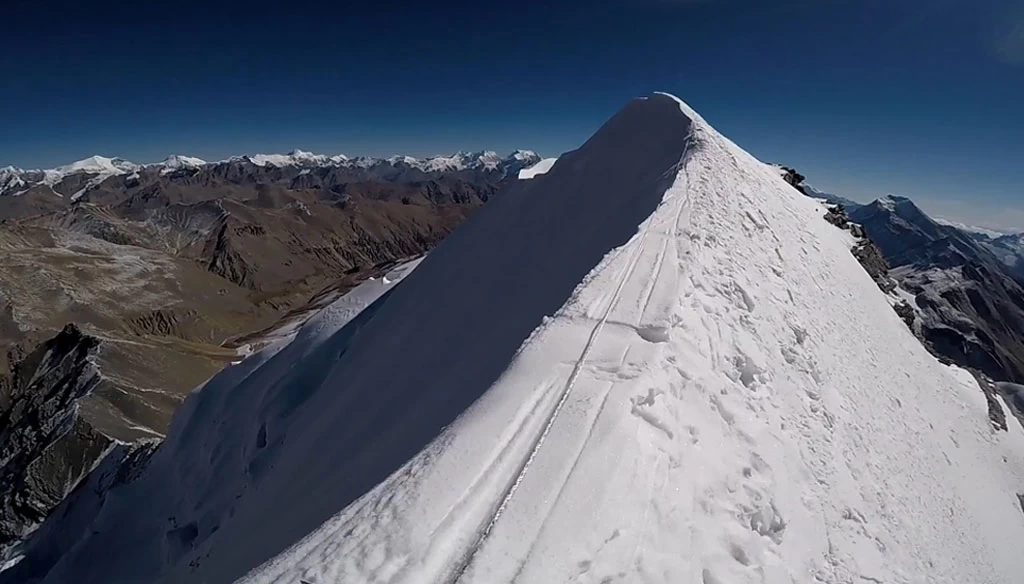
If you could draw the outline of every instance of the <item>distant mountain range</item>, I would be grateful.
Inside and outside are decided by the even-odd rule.
[[[123,176],[128,181],[139,178],[140,173],[156,172],[162,175],[185,172],[190,173],[206,168],[252,165],[262,167],[313,169],[318,168],[361,169],[374,174],[385,174],[403,170],[415,170],[425,173],[469,171],[496,172],[515,172],[541,161],[535,152],[518,149],[504,158],[493,151],[461,152],[448,156],[437,156],[421,159],[408,156],[395,156],[386,158],[358,157],[352,158],[342,154],[330,156],[295,150],[287,154],[261,154],[236,156],[218,162],[208,162],[195,157],[172,155],[159,163],[137,164],[124,159],[94,156],[52,169],[40,170],[29,170],[8,166],[0,169],[0,195],[19,195],[38,187],[48,187],[58,194],[75,200],[112,177]],[[66,185],[74,176],[86,179],[74,181],[74,191],[68,192],[70,185]]]
[[[991,252],[1013,271],[1017,275],[1024,278],[1024,232],[999,232],[986,229],[962,225],[938,220],[946,225],[950,225],[965,233],[973,240]]]
[[[0,348],[0,449],[10,454],[0,466],[0,560],[82,481],[120,476],[152,454],[181,401],[213,374],[297,330],[308,317],[371,277],[384,276],[395,264],[428,252],[472,213],[492,199],[543,191],[544,180],[527,180],[551,170],[555,161],[521,150],[503,157],[489,151],[419,159],[329,156],[303,152],[233,157],[216,163],[179,155],[150,165],[96,156],[49,170],[0,169]],[[905,300],[914,317],[904,319],[934,354],[999,380],[1004,393],[1024,382],[1024,258],[1022,237],[936,222],[906,197],[887,196],[865,205],[810,187],[795,170],[781,169],[783,179],[809,196],[842,207],[874,243],[862,263],[884,288]],[[563,170],[563,175],[598,173],[616,178],[611,157],[600,163]],[[578,207],[565,207],[564,212],[540,215],[551,222],[581,211]],[[664,342],[655,327],[640,330],[642,340]],[[88,474],[100,460],[122,470]],[[596,178],[592,187],[566,186],[583,193],[608,187]],[[562,195],[563,189],[551,189],[537,204]],[[676,165],[679,156],[666,155],[665,165]],[[752,306],[741,289],[739,302]],[[599,212],[593,222],[611,220]]]

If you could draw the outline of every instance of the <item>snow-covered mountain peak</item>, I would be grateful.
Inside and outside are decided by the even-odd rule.
[[[892,212],[894,212],[899,204],[908,199],[890,193],[875,200],[872,204]]]
[[[918,225],[920,227],[926,225],[928,229],[934,230],[939,228],[939,224],[921,210],[910,198],[890,193],[873,201],[866,207],[877,212],[886,213]]]
[[[531,150],[523,150],[517,149],[510,154],[509,158],[520,161],[531,161],[536,160],[540,158],[537,153]]]
[[[44,171],[55,175],[64,176],[77,173],[94,174],[107,174],[112,175],[133,172],[140,167],[133,163],[120,158],[111,158],[95,155],[51,170]]]
[[[405,155],[394,155],[386,159],[389,163],[393,165],[402,164],[413,166],[419,164],[419,160],[413,157]]]
[[[21,169],[11,166],[0,168],[0,194],[11,191],[15,191],[25,186],[25,182],[21,175],[25,172]]]
[[[42,178],[39,183],[53,187],[73,175],[84,175],[90,177],[85,185],[71,196],[71,200],[76,200],[89,190],[112,176],[124,175],[136,172],[142,167],[136,164],[120,158],[110,158],[96,155],[59,167],[42,171]]]
[[[184,169],[197,169],[204,166],[208,163],[200,158],[181,155],[170,155],[165,160],[153,166],[162,167],[161,174],[165,174]]]
[[[329,318],[215,376],[182,405],[162,446],[142,473],[108,493],[88,485],[75,491],[83,504],[45,524],[8,581],[31,574],[44,582],[481,582],[643,581],[723,583],[728,582],[1016,582],[1024,571],[1024,519],[1016,494],[1024,480],[1024,435],[1019,427],[997,435],[990,430],[986,399],[970,374],[938,363],[918,342],[850,252],[849,235],[822,220],[823,208],[709,126],[677,99],[660,94],[633,101],[540,179],[515,182],[507,196],[495,197],[397,286],[352,319]],[[340,304],[330,314],[353,316]]]
[[[276,166],[280,167],[291,166],[317,166],[325,163],[330,159],[326,156],[298,150],[294,150],[287,154],[258,154],[246,156],[245,159],[258,166]]]
[[[503,162],[503,160],[495,151],[482,151],[484,152],[477,153],[473,155],[474,161],[488,169],[493,169]]]

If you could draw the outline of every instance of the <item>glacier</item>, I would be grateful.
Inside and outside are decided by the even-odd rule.
[[[395,284],[348,310],[333,306],[290,339],[255,353],[198,388],[177,413],[167,438],[143,472],[110,491],[85,514],[58,510],[0,582],[155,582],[344,583],[647,582],[718,584],[817,582],[1014,583],[1024,571],[1024,518],[1017,495],[1024,486],[1024,430],[1016,423],[1005,433],[991,429],[984,396],[970,373],[940,363],[924,349],[849,251],[848,236],[823,220],[824,209],[722,135],[676,97],[658,94],[632,101],[577,150],[561,155],[548,172],[510,185]]]

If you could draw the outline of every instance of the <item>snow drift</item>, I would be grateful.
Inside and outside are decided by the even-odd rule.
[[[848,250],[845,235],[821,219],[823,209],[723,137],[679,100],[660,94],[631,102],[578,150],[563,155],[546,174],[514,184],[451,236],[413,272],[351,321],[325,319],[306,326],[288,346],[258,353],[211,380],[181,408],[164,443],[142,475],[110,492],[74,537],[39,538],[8,577],[49,582],[230,582],[325,584],[331,582],[695,582],[705,584],[760,582],[1016,582],[1024,571],[1024,521],[1015,492],[1024,485],[1021,428],[997,435],[988,424],[985,399],[970,374],[941,365],[922,348]],[[57,517],[43,531],[62,533]]]

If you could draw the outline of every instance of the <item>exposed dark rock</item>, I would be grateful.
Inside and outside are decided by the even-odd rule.
[[[203,257],[207,259],[207,269],[212,272],[242,287],[256,290],[260,289],[253,277],[253,270],[239,253],[235,251],[232,238],[229,231],[229,218],[226,214],[222,217],[220,226],[208,240],[203,252]]]
[[[1024,289],[1009,266],[962,230],[935,222],[909,199],[891,195],[850,211],[851,219],[861,224],[893,268],[893,274],[903,288],[915,295],[920,314],[918,319],[920,335],[937,354],[946,356],[961,366],[977,368],[994,379],[1024,382]]]
[[[825,214],[825,220],[841,229],[848,229],[850,226],[850,221],[845,209],[842,205],[832,205]]]
[[[969,369],[974,376],[982,390],[986,398],[988,409],[989,418],[993,428],[1003,431],[1007,431],[1007,423],[1005,415],[1000,403],[997,390],[994,382],[986,375],[975,369]]]
[[[914,330],[914,324],[916,320],[916,313],[913,307],[907,301],[901,301],[894,306],[895,311],[911,330]]]
[[[804,191],[801,185],[804,181],[806,177],[798,172],[794,169],[783,166],[780,168],[785,172],[782,176],[785,181],[792,186],[804,193]]]
[[[896,281],[889,276],[889,265],[878,246],[872,241],[868,239],[860,242],[851,250],[853,254],[878,285],[881,290],[886,293],[891,293],[896,289],[897,285]]]
[[[77,401],[95,388],[101,378],[90,360],[100,341],[83,333],[73,325],[68,325],[57,336],[41,345],[19,362],[14,369],[13,381],[2,401],[6,406],[0,414],[0,548],[17,541],[42,521],[48,514],[90,471],[111,446],[111,440],[96,431],[78,416]]]
[[[1017,384],[1006,382],[998,382],[995,387],[1013,415],[1024,428],[1024,385]]]
[[[14,581],[27,581],[45,575],[45,569],[58,561],[62,553],[85,535],[83,531],[89,528],[110,497],[115,495],[119,488],[131,483],[138,478],[160,446],[160,441],[148,440],[130,444],[117,443],[94,469],[51,513],[62,519],[55,527],[49,522],[42,524],[40,528],[29,536],[32,543],[25,558],[3,575]]]
[[[992,249],[1012,254],[1016,252],[1020,236],[1010,236],[999,246],[983,245],[992,238],[973,234],[933,221],[908,198],[890,195],[867,205],[855,205],[848,214],[843,204],[835,205],[826,215],[826,220],[838,226],[844,224],[844,215],[849,215],[851,233],[862,240],[852,252],[884,292],[891,292],[898,285],[915,296],[916,309],[905,301],[893,308],[921,340],[925,347],[942,362],[958,365],[972,372],[985,394],[993,427],[1006,430],[1006,420],[996,394],[1009,384],[994,384],[992,379],[1024,382],[1024,290],[1014,269],[1016,262],[997,257]],[[828,199],[800,186],[801,176],[787,168],[786,180],[810,196]],[[1017,416],[1016,394],[1006,399]]]

